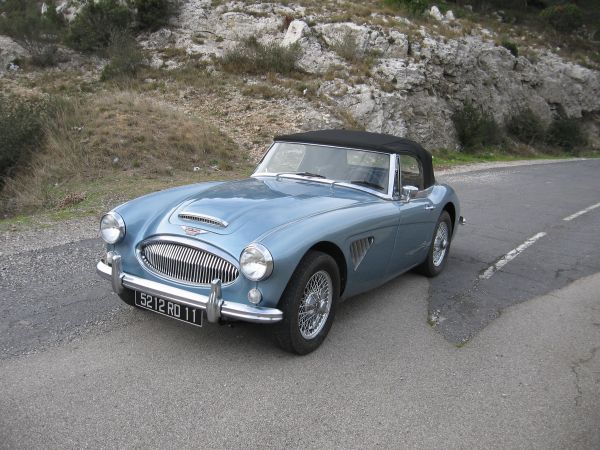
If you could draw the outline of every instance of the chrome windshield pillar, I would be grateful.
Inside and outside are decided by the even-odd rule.
[[[212,323],[218,322],[221,316],[221,309],[223,305],[223,302],[221,290],[221,283],[220,279],[216,279],[211,282],[211,290],[206,306],[206,316],[208,321]]]

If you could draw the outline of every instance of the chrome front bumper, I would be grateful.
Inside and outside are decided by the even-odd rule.
[[[98,262],[96,270],[100,276],[112,282],[113,290],[119,295],[125,288],[140,291],[173,301],[177,303],[201,309],[206,311],[206,317],[209,322],[216,322],[222,317],[257,323],[274,323],[282,320],[283,312],[274,308],[269,308],[247,305],[222,299],[221,294],[221,283],[218,279],[211,282],[211,292],[209,296],[193,293],[188,291],[145,279],[122,272],[121,265],[121,257],[116,255],[113,259],[111,267],[102,261]]]

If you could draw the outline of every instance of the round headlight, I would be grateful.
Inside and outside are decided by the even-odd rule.
[[[259,281],[268,278],[272,272],[273,268],[273,261],[272,256],[268,250],[263,245],[256,243],[252,243],[245,248],[241,254],[240,259],[240,268],[245,277],[252,281]]]
[[[106,243],[110,244],[114,244],[122,240],[125,235],[126,230],[125,227],[125,223],[122,217],[118,213],[114,212],[109,212],[102,217],[100,224],[100,233],[102,238]]]

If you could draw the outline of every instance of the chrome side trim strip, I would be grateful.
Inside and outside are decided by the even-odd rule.
[[[108,280],[118,280],[116,288],[126,288],[141,291],[176,302],[180,304],[206,310],[209,304],[209,296],[191,292],[134,276],[120,271],[120,267],[110,266],[99,260],[96,270],[100,276]],[[243,304],[222,299],[215,285],[211,290],[211,294],[217,302],[217,306],[220,310],[219,316],[256,323],[274,323],[282,320],[284,314],[279,309],[253,306]]]

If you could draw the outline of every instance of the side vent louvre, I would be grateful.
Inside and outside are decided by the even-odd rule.
[[[354,270],[358,268],[374,241],[374,237],[366,237],[353,242],[351,245],[351,254]]]

